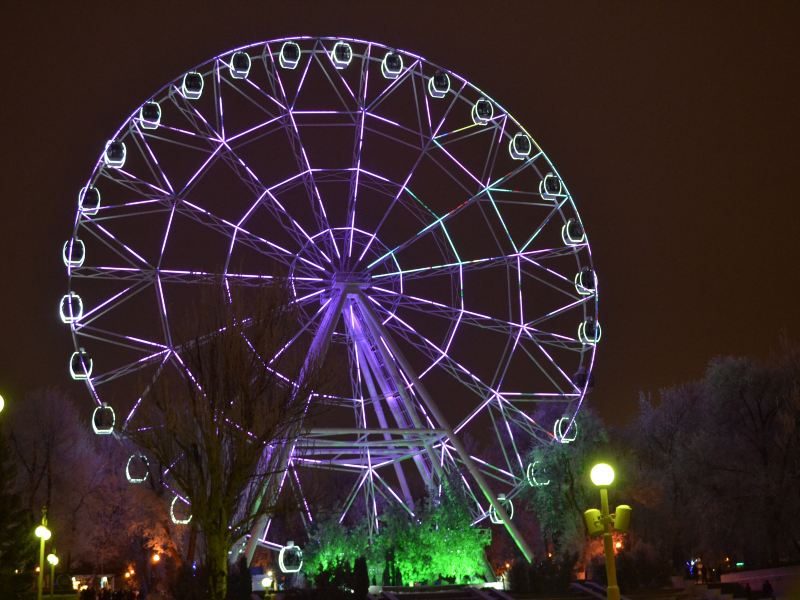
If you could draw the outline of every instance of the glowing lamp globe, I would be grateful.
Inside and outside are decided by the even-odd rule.
[[[44,525],[38,525],[35,530],[35,535],[40,538],[46,541],[50,539],[52,534],[50,530]]]
[[[593,484],[599,487],[608,487],[613,483],[615,476],[613,468],[609,465],[605,463],[597,463],[591,470],[590,477]]]
[[[59,563],[59,559],[55,554],[51,553],[47,555],[47,561],[50,565],[55,566]]]
[[[2,412],[4,408],[5,404],[5,401],[2,395],[0,395],[0,412]]]

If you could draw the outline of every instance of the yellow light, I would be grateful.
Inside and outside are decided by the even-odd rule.
[[[133,567],[131,567],[130,569],[129,567],[129,571],[131,575],[135,575],[135,572]]]
[[[35,535],[40,538],[46,541],[50,539],[52,534],[50,530],[44,525],[38,525],[35,530]]]
[[[130,578],[131,575],[130,572],[126,572],[124,575],[125,578]]]
[[[59,563],[59,559],[55,554],[51,553],[47,555],[47,562],[52,565],[55,566]]]
[[[5,404],[5,401],[2,395],[0,395],[0,412],[2,412],[4,408]]]
[[[615,544],[616,549],[621,549],[623,545],[621,541],[617,541]]]
[[[40,570],[40,568],[38,565],[35,569],[35,571],[37,574]]]
[[[273,572],[272,570],[268,570],[266,575],[269,577],[273,577]]]
[[[615,476],[614,469],[609,465],[605,463],[598,463],[591,469],[590,476],[592,483],[599,487],[608,487],[613,483]]]
[[[159,554],[158,553],[154,553],[152,557],[152,562],[154,563],[158,563],[161,559]]]

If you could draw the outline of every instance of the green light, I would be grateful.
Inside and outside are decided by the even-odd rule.
[[[741,568],[744,567],[745,563],[743,562],[736,562],[735,564],[737,568]]]
[[[614,469],[609,465],[605,463],[598,463],[591,469],[590,476],[592,483],[599,487],[605,487],[609,486],[613,483],[615,476]]]

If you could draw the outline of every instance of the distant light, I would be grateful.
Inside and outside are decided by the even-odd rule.
[[[40,568],[38,565],[35,569],[35,571],[37,574],[40,570]]]
[[[47,527],[43,525],[38,525],[35,530],[35,535],[40,538],[46,541],[50,539],[52,535],[51,531]]]
[[[0,412],[2,412],[4,408],[5,404],[5,401],[2,395],[0,395]]]
[[[609,465],[605,463],[598,463],[591,469],[590,476],[592,483],[599,487],[605,487],[609,486],[613,483],[615,476],[614,469]]]
[[[130,572],[126,572],[124,575],[125,578],[130,578],[131,575]]]
[[[47,562],[53,566],[55,566],[59,563],[59,559],[56,554],[51,553],[47,555]]]
[[[620,549],[624,546],[623,545],[621,541],[617,541],[615,544],[616,549]]]
[[[743,562],[736,562],[735,564],[737,568],[739,568],[744,567],[745,563]]]
[[[160,555],[158,553],[154,553],[152,557],[152,562],[154,563],[158,563],[161,559]]]

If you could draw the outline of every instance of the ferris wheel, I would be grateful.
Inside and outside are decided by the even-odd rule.
[[[349,384],[336,395],[313,395],[311,405],[338,411],[328,427],[313,427],[292,449],[285,474],[271,482],[271,494],[302,493],[304,478],[334,468],[342,477],[341,519],[353,510],[365,515],[371,531],[380,526],[379,512],[392,504],[414,514],[417,491],[440,485],[444,472],[457,474],[477,523],[503,523],[526,556],[531,552],[513,522],[514,499],[526,486],[542,484],[525,456],[536,444],[567,443],[577,434],[574,420],[586,392],[600,335],[597,282],[588,240],[571,194],[556,168],[527,131],[497,101],[459,75],[406,51],[351,38],[297,37],[257,43],[230,50],[180,75],[135,109],[108,141],[78,196],[74,228],[62,251],[70,285],[58,308],[76,346],[67,366],[73,379],[84,381],[96,405],[92,425],[96,433],[121,435],[147,425],[136,412],[147,401],[148,384],[170,369],[186,377],[174,323],[199,290],[221,279],[230,285],[259,286],[279,278],[288,283],[301,316],[293,342],[320,353],[339,353],[349,370]],[[257,522],[246,549],[250,559],[257,545],[286,550],[285,540],[272,539],[269,517]]]

